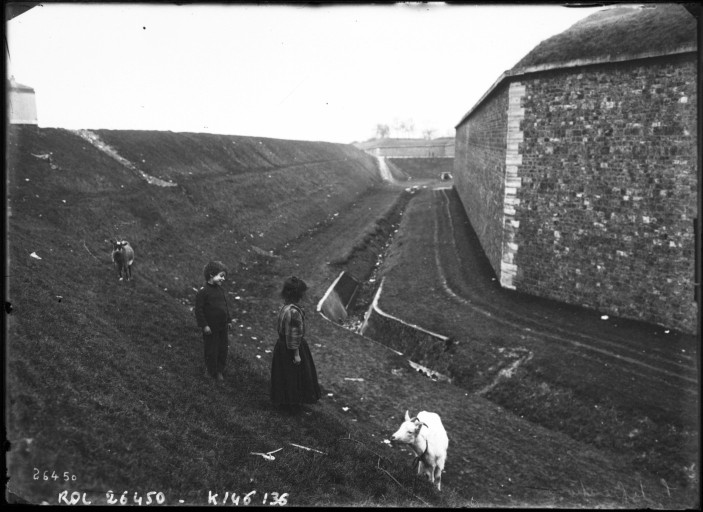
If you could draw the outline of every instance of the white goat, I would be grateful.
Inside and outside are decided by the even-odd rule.
[[[112,256],[112,260],[118,272],[118,275],[121,281],[123,278],[123,274],[126,279],[130,280],[132,276],[132,270],[131,268],[134,261],[134,252],[128,241],[122,241],[110,240],[113,246]]]
[[[411,418],[406,410],[404,423],[400,427],[391,437],[392,441],[408,444],[417,455],[414,463],[418,463],[418,475],[425,473],[431,483],[436,484],[438,490],[441,490],[441,475],[444,468],[447,455],[448,438],[439,415],[433,412],[421,411],[415,418]]]

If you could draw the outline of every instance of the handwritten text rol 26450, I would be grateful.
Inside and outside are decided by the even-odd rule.
[[[106,503],[109,505],[161,505],[165,503],[166,498],[163,492],[150,491],[144,494],[137,492],[124,491],[120,496],[119,492],[116,496],[110,489],[105,494]],[[72,492],[65,490],[58,494],[58,504],[75,505],[79,504],[84,505],[89,505],[93,504],[92,500],[88,499],[87,493],[76,491]]]

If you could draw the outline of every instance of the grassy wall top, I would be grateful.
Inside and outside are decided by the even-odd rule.
[[[619,7],[600,11],[580,21],[565,31],[542,42],[518,62],[512,70],[533,66],[563,63],[575,60],[631,55],[657,51],[664,53],[684,46],[697,44],[697,23],[695,18],[684,6],[675,4],[649,5],[645,8],[633,7]]]

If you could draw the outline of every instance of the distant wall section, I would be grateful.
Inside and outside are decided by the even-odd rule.
[[[457,127],[456,136],[454,166],[454,182],[469,219],[496,274],[500,275],[502,252],[502,229],[504,204],[506,161],[508,90],[507,85],[494,90],[490,98],[478,107],[469,120]]]
[[[443,173],[453,173],[453,159],[449,158],[388,158],[388,165],[392,164],[405,176],[414,179],[440,179]]]

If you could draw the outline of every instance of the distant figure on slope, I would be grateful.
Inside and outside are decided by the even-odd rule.
[[[203,271],[206,283],[196,294],[194,310],[198,326],[202,329],[204,346],[204,357],[206,369],[206,376],[222,381],[228,353],[228,331],[232,326],[232,318],[222,284],[226,278],[228,270],[222,262],[216,261],[211,261],[205,265]]]
[[[271,369],[271,379],[270,394],[273,404],[286,408],[290,413],[297,413],[301,411],[301,405],[316,403],[321,396],[315,365],[305,337],[305,313],[300,304],[305,295],[307,288],[306,282],[294,276],[285,280],[281,294],[284,304],[279,311],[277,323],[278,340],[274,350]]]

